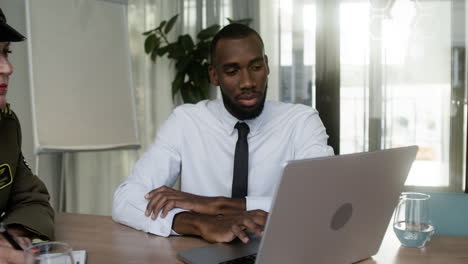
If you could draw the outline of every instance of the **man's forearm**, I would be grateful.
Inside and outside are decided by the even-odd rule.
[[[217,197],[213,203],[214,208],[216,208],[216,211],[212,214],[231,214],[238,213],[242,212],[246,210],[246,200],[244,199],[234,199],[223,197]]]
[[[190,212],[181,212],[174,216],[172,229],[179,234],[191,235],[195,235],[200,236],[201,232],[199,226],[200,220],[202,217],[202,215],[196,213]]]
[[[201,227],[215,215],[224,215],[235,214],[240,213],[245,211],[246,207],[246,203],[245,199],[234,199],[223,197],[213,197],[210,203],[204,205],[211,207],[210,214],[205,214],[194,212],[182,212],[175,215],[173,219],[172,229],[176,232],[180,234],[191,235],[196,235],[200,236],[202,234]]]

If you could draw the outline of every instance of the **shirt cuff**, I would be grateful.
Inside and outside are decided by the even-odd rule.
[[[261,210],[268,212],[270,211],[271,203],[272,200],[271,197],[250,196],[249,196],[247,197],[246,198],[246,209],[247,211],[260,209]]]
[[[150,222],[147,230],[150,233],[156,234],[162,236],[167,237],[170,235],[181,235],[172,230],[172,225],[174,216],[179,213],[183,212],[188,210],[178,208],[174,208],[168,212],[165,218],[161,218],[160,215],[162,211],[161,210],[156,220],[149,219]]]

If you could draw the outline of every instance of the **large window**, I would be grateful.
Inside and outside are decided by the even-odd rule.
[[[406,184],[410,190],[415,186],[420,190],[463,191],[465,176],[466,102],[465,63],[466,24],[465,20],[466,6],[464,0],[348,0],[334,1],[280,0],[281,94],[281,100],[317,106],[335,147],[341,154],[376,150],[415,144],[420,148]],[[328,103],[323,107],[323,97],[327,97]],[[326,119],[337,119],[336,125]],[[335,111],[334,116],[327,113]]]

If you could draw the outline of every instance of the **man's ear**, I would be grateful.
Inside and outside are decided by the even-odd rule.
[[[210,79],[211,84],[216,85],[214,86],[218,86],[219,84],[219,82],[217,76],[216,71],[214,67],[215,66],[209,65],[208,67],[208,71]]]
[[[267,70],[267,74],[271,73],[270,72],[268,61],[268,57],[265,53],[264,58],[265,56],[265,62]]]

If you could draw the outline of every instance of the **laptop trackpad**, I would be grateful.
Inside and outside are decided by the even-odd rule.
[[[261,238],[257,237],[251,237],[250,241],[246,244],[243,244],[240,240],[236,239],[234,242],[228,243],[218,243],[209,245],[204,247],[196,248],[191,249],[183,251],[177,253],[178,257],[183,261],[187,263],[194,264],[218,264],[218,263],[257,253]]]

